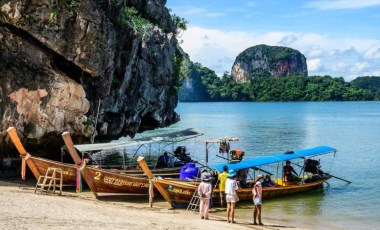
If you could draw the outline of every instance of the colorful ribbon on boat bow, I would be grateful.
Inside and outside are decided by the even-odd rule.
[[[25,180],[26,178],[26,160],[30,157],[32,156],[28,153],[24,156],[21,155],[22,159],[21,175],[22,180]]]
[[[149,180],[149,205],[152,209],[153,205],[154,191],[154,183],[153,185],[154,181],[158,178],[154,177],[153,178]]]
[[[76,168],[77,168],[76,173],[76,192],[79,193],[82,191],[82,186],[81,171],[83,171],[86,166],[87,159],[83,159],[85,160],[82,160],[81,164],[77,165]]]

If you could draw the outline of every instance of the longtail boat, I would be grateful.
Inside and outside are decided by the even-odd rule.
[[[131,176],[123,174],[118,174],[111,171],[108,171],[97,168],[91,167],[84,167],[81,174],[86,182],[89,186],[93,193],[96,195],[99,193],[117,193],[140,194],[146,194],[150,193],[150,183],[153,181],[150,178],[151,172],[146,164],[142,168],[148,177],[139,177]],[[67,148],[76,165],[83,165],[84,161],[79,156],[73,143],[69,132],[64,132],[62,135]],[[160,192],[165,198],[162,188]],[[159,185],[155,188],[160,189]],[[153,183],[152,186],[153,189]]]
[[[260,167],[264,165],[272,164],[294,159],[299,158],[305,159],[316,156],[329,153],[335,153],[337,149],[327,146],[319,146],[313,148],[294,151],[246,160],[236,163],[232,163],[218,164],[210,167],[222,172],[223,170],[223,166],[227,165],[230,171],[231,170],[239,171],[237,170],[251,169],[260,170]],[[294,194],[310,191],[321,187],[324,182],[325,182],[333,176],[327,173],[324,173],[323,177],[319,177],[317,180],[309,181],[304,178],[299,178],[302,180],[298,182],[284,182],[282,178],[274,179],[278,186],[270,187],[263,187],[263,199],[278,197],[285,197]],[[165,195],[169,197],[167,200],[173,207],[179,205],[188,205],[197,188],[197,185],[189,183],[176,181],[172,181],[164,179],[158,179],[154,181],[154,186],[158,185],[164,188],[166,193]],[[239,188],[237,191],[239,198],[239,200],[244,201],[252,200],[252,188]],[[219,204],[219,190],[217,187],[214,191],[213,201]]]
[[[71,164],[67,164],[38,157],[33,156],[26,151],[19,138],[16,130],[14,127],[10,127],[7,131],[10,137],[21,156],[22,160],[21,174],[23,179],[25,179],[26,167],[27,165],[37,180],[41,176],[45,175],[48,168],[50,167],[59,168],[63,171],[64,179],[63,183],[69,185],[75,185],[76,179],[75,177],[76,173],[76,169],[75,165]]]
[[[85,180],[92,191],[97,198],[98,193],[121,193],[144,194],[148,194],[149,181],[142,170],[114,170],[100,169],[95,166],[90,165],[86,165],[82,173]],[[68,185],[76,185],[79,166],[84,163],[78,154],[73,144],[70,136],[67,132],[63,134],[64,139],[68,149],[76,165],[72,164],[67,164],[38,157],[34,157],[26,151],[20,140],[14,127],[10,127],[7,131],[15,146],[19,152],[22,159],[22,176],[24,180],[27,165],[37,180],[40,176],[44,176],[49,167],[60,168],[63,172],[63,184]],[[173,174],[173,168],[167,168],[152,170],[159,175],[168,176],[178,175],[179,170],[179,166]],[[177,132],[169,134],[169,137],[186,135],[200,135],[199,131],[192,133],[188,130],[181,134]],[[152,141],[157,141],[157,138],[149,140]],[[144,138],[144,142],[148,142],[147,138]],[[131,143],[122,143],[125,145],[129,145]]]

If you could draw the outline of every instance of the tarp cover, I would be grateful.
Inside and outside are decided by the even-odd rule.
[[[312,148],[294,151],[294,153],[282,153],[269,156],[260,157],[253,159],[244,160],[238,163],[230,163],[218,164],[211,167],[221,172],[223,171],[223,166],[227,165],[229,170],[233,169],[234,170],[244,169],[249,168],[270,164],[293,159],[305,157],[309,157],[319,155],[330,153],[336,151],[336,149],[328,146],[320,146]]]
[[[199,131],[190,128],[185,130],[169,133],[157,135],[123,141],[114,141],[109,143],[89,144],[74,145],[75,148],[81,152],[96,151],[106,150],[111,149],[124,148],[130,146],[136,146],[149,143],[158,142],[174,142],[183,140],[196,137],[197,136],[203,135],[203,133]]]

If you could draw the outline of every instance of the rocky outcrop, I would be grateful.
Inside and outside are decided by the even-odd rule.
[[[31,145],[43,143],[43,147],[59,146],[63,144],[60,134],[64,131],[70,131],[76,143],[89,141],[94,138],[96,142],[109,140],[128,135],[133,136],[137,132],[170,125],[178,121],[180,117],[174,112],[178,99],[177,92],[179,85],[178,76],[183,54],[180,50],[175,36],[177,29],[165,5],[166,0],[137,0],[103,1],[88,0],[76,1],[59,1],[43,0],[35,1],[1,0],[0,5],[0,151],[9,147],[6,130],[10,126],[16,126],[19,133],[23,138],[23,142]]]
[[[207,88],[202,81],[202,77],[208,74],[212,74],[216,75],[214,72],[205,67],[203,67],[198,63],[192,63],[189,59],[188,76],[184,80],[178,94],[179,98],[179,101],[184,102],[195,102],[210,101],[211,99],[209,94]]]
[[[257,45],[247,49],[238,55],[232,67],[232,75],[236,81],[240,83],[249,82],[253,79],[261,77],[280,77],[293,75],[302,76],[307,76],[307,65],[305,56],[298,51],[287,47],[261,45]]]

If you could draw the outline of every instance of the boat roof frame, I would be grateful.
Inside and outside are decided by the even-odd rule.
[[[337,150],[335,148],[328,146],[318,146],[312,148],[293,151],[288,151],[284,153],[281,153],[268,156],[264,156],[241,161],[236,163],[228,163],[216,164],[210,167],[215,169],[220,172],[224,171],[223,170],[223,166],[228,166],[228,169],[238,171],[236,170],[258,167],[263,165],[267,165],[284,161],[300,158],[304,158],[331,153],[335,154]]]
[[[184,130],[163,134],[149,136],[130,140],[120,141],[115,141],[108,143],[86,144],[82,144],[74,145],[75,148],[81,152],[85,152],[98,151],[114,149],[123,148],[133,146],[137,146],[151,143],[162,142],[178,142],[197,137],[203,135],[204,132],[190,128]]]

